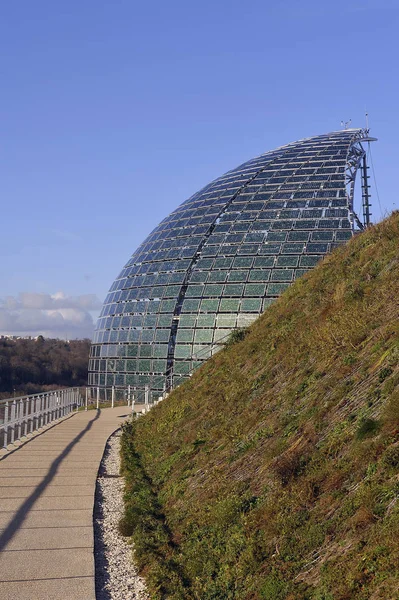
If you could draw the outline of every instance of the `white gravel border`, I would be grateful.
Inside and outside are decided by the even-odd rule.
[[[108,440],[100,467],[96,488],[94,515],[94,542],[95,564],[96,600],[149,600],[144,581],[138,574],[133,561],[133,549],[127,538],[122,537],[118,530],[118,522],[123,513],[123,502],[124,480],[119,474],[120,470],[120,443],[121,431],[117,430]]]

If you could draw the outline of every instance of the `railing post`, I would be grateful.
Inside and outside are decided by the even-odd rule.
[[[32,433],[34,428],[34,400],[32,397],[29,401],[29,405],[30,421],[30,433]]]
[[[39,403],[39,411],[38,415],[39,419],[39,428],[43,427],[44,421],[44,415],[43,417],[44,409],[44,400],[43,395],[40,394],[38,397]]]
[[[86,387],[85,390],[85,411],[89,410],[88,409],[88,387]]]
[[[99,409],[100,392],[100,390],[98,386],[97,388],[97,395],[96,404],[96,408]]]
[[[127,402],[128,407],[130,407],[131,393],[131,387],[129,383],[128,387],[128,391]]]
[[[49,401],[49,395],[47,392],[44,396],[44,402],[45,406],[44,415],[44,425],[47,425],[49,421],[50,412]]]
[[[9,402],[5,402],[4,415],[4,439],[3,444],[4,448],[6,448],[8,444],[8,433],[9,413]]]
[[[18,403],[17,411],[18,417],[18,439],[20,439],[21,438],[22,430],[23,407],[23,402],[21,398]]]
[[[147,385],[145,385],[145,408],[147,412],[149,405],[149,386]]]
[[[10,420],[12,424],[11,437],[10,443],[14,443],[15,437],[16,414],[16,402],[14,399],[11,406],[11,418]]]
[[[111,393],[111,407],[114,408],[115,398],[115,386],[112,386]]]
[[[22,408],[24,417],[24,436],[27,436],[28,430],[28,408],[29,406],[28,401],[25,401],[25,403],[23,399],[21,400],[22,404]]]

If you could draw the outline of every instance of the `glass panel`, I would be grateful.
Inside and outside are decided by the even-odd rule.
[[[242,296],[243,292],[244,286],[243,284],[227,284],[224,289],[224,295],[227,296]]]
[[[227,276],[228,272],[226,271],[211,271],[209,275],[208,282],[222,282],[226,281]]]
[[[138,356],[138,347],[137,345],[129,344],[127,348],[127,356]]]
[[[247,284],[245,287],[245,296],[252,296],[261,297],[265,294],[266,288],[266,284]]]
[[[152,345],[146,344],[141,344],[139,347],[139,356],[142,357],[151,357],[152,353]]]
[[[287,267],[291,266],[292,267],[296,267],[298,263],[299,257],[297,256],[285,255],[287,256],[281,256],[277,257],[276,266],[281,267]]]
[[[197,343],[210,343],[212,342],[213,334],[213,329],[198,329],[195,331],[194,342]]]
[[[216,312],[218,309],[219,303],[219,299],[203,299],[201,303],[201,309],[200,307],[201,312]]]
[[[141,340],[144,342],[152,342],[154,338],[155,329],[144,329],[142,332]]]
[[[163,300],[161,304],[160,312],[164,313],[168,313],[172,312],[173,313],[176,303],[176,301],[174,300]]]
[[[183,303],[182,310],[182,312],[194,312],[198,311],[200,300],[189,299],[185,299]]]
[[[275,259],[275,258],[271,256],[260,256],[255,258],[254,266],[255,268],[260,267],[273,267]]]
[[[138,371],[141,372],[149,372],[150,370],[151,365],[151,361],[146,359],[140,359],[137,361],[138,365]]]
[[[323,256],[301,256],[300,261],[300,266],[305,267],[312,267],[316,265],[322,257]]]
[[[221,342],[226,343],[230,335],[232,330],[230,329],[216,329],[214,332],[214,343]]]
[[[191,356],[192,345],[176,345],[175,350],[175,358],[190,358]]]
[[[232,258],[216,258],[215,261],[214,268],[217,269],[228,269],[231,267],[233,260]]]
[[[283,231],[272,231],[267,234],[267,239],[269,242],[276,241],[285,242],[287,237],[287,232]]]
[[[190,282],[195,283],[205,282],[206,281],[208,277],[208,273],[204,271],[194,271],[191,276],[190,281]]]
[[[328,249],[328,244],[318,243],[308,243],[306,246],[306,252],[309,253],[327,253]]]
[[[274,269],[272,272],[272,281],[292,281],[293,277],[293,270],[291,269]]]
[[[186,293],[186,297],[201,297],[203,294],[204,286],[202,285],[188,285]]]
[[[234,258],[233,264],[233,268],[249,268],[251,267],[253,262],[253,258],[248,256],[249,257],[243,257],[239,256],[239,257]]]
[[[161,327],[170,327],[172,322],[172,315],[160,315],[158,318],[158,326]]]
[[[312,241],[319,241],[321,240],[332,241],[333,237],[333,231],[316,231],[312,233],[311,237]]]
[[[256,312],[260,313],[262,304],[262,299],[260,298],[244,298],[241,302],[241,310],[249,312]]]
[[[223,289],[223,284],[206,284],[204,292],[204,296],[214,296],[218,297],[221,296]]]
[[[146,314],[144,318],[144,326],[151,327],[155,327],[157,320],[157,315],[150,314]]]
[[[159,329],[156,331],[155,340],[155,341],[160,342],[167,342],[169,341],[170,333],[170,329]]]
[[[302,243],[285,243],[283,247],[283,254],[300,254],[303,252],[304,248],[304,244]]]
[[[259,271],[261,270],[254,270],[250,272],[249,280],[252,281],[261,281],[266,282],[269,280],[270,274],[270,270],[266,270]]]
[[[181,314],[179,320],[179,328],[182,327],[194,327],[195,325],[196,317],[195,315],[187,314]]]
[[[211,353],[211,346],[207,346],[195,345],[193,347],[193,359],[197,360],[198,359],[205,360],[210,357]]]
[[[197,326],[200,327],[213,327],[215,323],[216,314],[203,314],[202,315],[198,315],[197,320]]]
[[[177,362],[174,368],[174,373],[178,375],[183,374],[189,374],[191,368],[191,364],[188,360],[188,362]]]
[[[260,253],[263,254],[275,255],[280,253],[281,248],[281,244],[277,244],[271,243],[269,244],[267,243],[260,247]]]
[[[183,342],[192,342],[193,340],[194,330],[192,329],[178,329],[176,340],[176,341],[180,343]]]
[[[220,302],[220,306],[219,310],[222,312],[231,312],[238,311],[239,307],[239,301],[240,300],[231,298],[231,299],[226,298],[222,298]]]
[[[153,351],[153,356],[155,357],[162,358],[166,358],[167,356],[168,351],[168,347],[167,343],[162,345],[155,345],[152,347]]]
[[[248,272],[246,271],[238,270],[236,271],[231,271],[228,276],[228,281],[231,282],[244,282],[247,280]]]
[[[167,286],[165,290],[164,297],[171,298],[177,298],[180,292],[181,286],[175,285],[173,286]]]
[[[242,313],[238,315],[237,326],[238,327],[247,327],[252,323],[258,318],[258,314],[248,314]]]

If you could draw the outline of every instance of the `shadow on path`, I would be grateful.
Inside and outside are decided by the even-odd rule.
[[[91,428],[93,424],[100,416],[100,410],[97,410],[96,416],[88,422],[85,428],[70,442],[59,456],[52,463],[47,474],[42,481],[25,501],[16,513],[12,520],[0,535],[0,552],[4,549],[24,522],[29,512],[38,498],[40,497],[46,488],[51,482],[56,474],[59,466],[71,451],[74,447]]]
[[[106,459],[110,452],[110,445],[109,441],[113,434],[107,440],[104,453],[102,458],[96,483],[93,526],[94,524],[94,546],[95,568],[95,584],[96,600],[112,600],[111,594],[108,588],[110,579],[109,574],[109,563],[106,551],[106,545],[104,537],[103,525],[104,519],[104,495],[98,478],[106,476]]]

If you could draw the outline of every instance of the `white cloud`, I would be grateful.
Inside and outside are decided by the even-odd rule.
[[[70,339],[88,337],[92,337],[94,326],[93,314],[97,315],[101,307],[101,301],[93,294],[74,296],[68,296],[60,291],[53,294],[43,294],[22,292],[17,297],[9,296],[0,300],[0,334],[25,335],[42,335],[46,337],[65,338]]]

